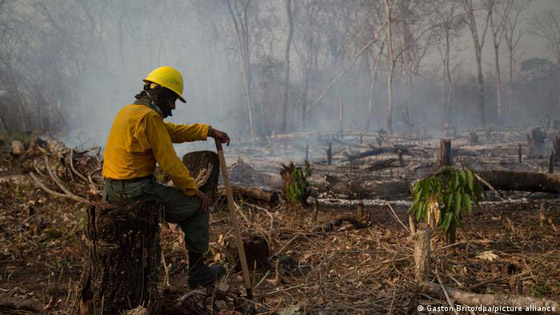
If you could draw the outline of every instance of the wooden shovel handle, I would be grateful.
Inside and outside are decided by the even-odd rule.
[[[225,159],[222,146],[219,139],[215,139],[216,147],[219,159],[221,171],[226,192],[226,194],[230,216],[230,220],[234,228],[235,235],[243,274],[244,281],[248,299],[252,300],[253,297],[252,292],[252,287],[250,279],[249,271],[246,258],[242,239],[240,230],[237,219],[236,212],[236,208],[234,203],[232,189],[230,183],[229,176]]]

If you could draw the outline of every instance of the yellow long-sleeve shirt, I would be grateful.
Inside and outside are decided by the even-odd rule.
[[[177,156],[172,144],[201,140],[206,140],[209,126],[204,124],[181,125],[163,121],[162,117],[153,109],[144,105],[132,104],[126,106],[119,111],[112,125],[104,153],[103,176],[107,178],[122,180],[148,176],[154,172],[157,162],[166,174],[170,176],[176,187],[183,190],[186,195],[193,196],[198,189],[194,180],[190,175],[189,171]]]

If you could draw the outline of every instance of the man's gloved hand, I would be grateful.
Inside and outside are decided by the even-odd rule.
[[[201,204],[200,208],[203,210],[208,210],[209,203],[208,198],[202,191],[198,190],[196,196],[199,200],[201,203]]]
[[[215,129],[210,126],[208,132],[208,136],[217,139],[222,143],[226,143],[228,146],[230,143],[230,139],[227,133],[224,132],[217,129]]]

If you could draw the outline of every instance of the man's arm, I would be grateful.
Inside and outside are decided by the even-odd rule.
[[[214,128],[208,125],[204,124],[181,125],[168,122],[164,122],[165,126],[173,143],[179,143],[196,141],[201,140],[207,140],[207,137],[212,137],[219,140],[222,143],[230,144],[230,139],[228,135],[224,132]]]
[[[171,143],[179,143],[196,141],[203,140],[207,140],[208,133],[210,125],[205,124],[199,124],[199,123],[187,125],[176,124],[169,122],[164,122],[167,131],[171,139]]]
[[[191,176],[189,171],[177,156],[172,144],[171,138],[164,123],[160,116],[156,115],[148,115],[144,118],[144,122],[146,125],[146,136],[151,147],[156,160],[165,173],[169,175],[176,187],[184,191],[185,194],[189,196],[193,196],[197,194],[198,188],[195,181]]]

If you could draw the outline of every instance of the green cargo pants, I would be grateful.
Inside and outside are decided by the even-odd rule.
[[[157,182],[154,176],[146,177],[128,180],[114,180],[106,178],[102,194],[103,200],[113,204],[121,204],[142,199],[154,200],[163,203],[165,208],[164,217],[164,221],[172,223],[178,223],[185,235],[185,243],[186,247],[189,252],[203,254],[207,251],[209,243],[209,212],[200,208],[201,203],[198,198],[186,196],[181,190],[163,185]]]

